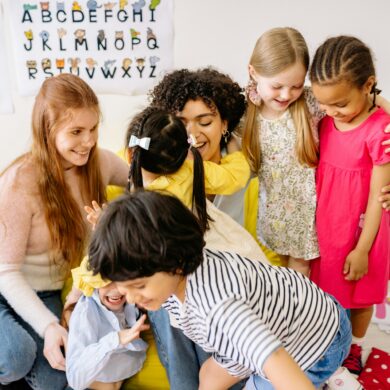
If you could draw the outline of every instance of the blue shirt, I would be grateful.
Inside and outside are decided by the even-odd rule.
[[[146,356],[147,345],[143,340],[138,339],[124,346],[120,345],[118,333],[121,329],[117,316],[101,303],[97,289],[91,297],[81,297],[72,314],[70,321],[68,341],[66,356],[66,375],[70,386],[75,390],[81,390],[86,388],[94,381],[110,383],[123,380],[135,374],[141,369]],[[131,327],[137,321],[138,309],[133,305],[125,304],[124,311],[127,324]]]

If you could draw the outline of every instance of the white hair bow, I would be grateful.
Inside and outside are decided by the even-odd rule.
[[[129,147],[139,146],[147,151],[149,148],[151,138],[150,137],[138,138],[137,136],[133,135],[131,135],[129,143]]]

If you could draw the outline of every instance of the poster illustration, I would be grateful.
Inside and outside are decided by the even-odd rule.
[[[128,0],[30,1],[9,0],[13,46],[19,93],[23,96],[35,95],[44,79],[62,73],[72,73],[78,75],[90,84],[97,93],[137,95],[146,93],[154,84],[157,76],[173,68],[173,0]]]

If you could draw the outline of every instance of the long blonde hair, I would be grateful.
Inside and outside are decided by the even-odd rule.
[[[25,158],[31,157],[34,164],[37,168],[38,187],[51,240],[50,257],[52,261],[64,265],[69,269],[77,265],[81,260],[85,250],[85,245],[88,238],[88,230],[78,204],[72,195],[70,189],[65,180],[61,158],[56,147],[55,140],[58,128],[71,118],[73,109],[91,109],[101,116],[97,97],[90,87],[79,77],[69,74],[62,74],[57,76],[46,79],[36,97],[32,115],[32,146],[31,151],[15,160],[10,166]],[[81,194],[85,205],[96,199],[100,204],[105,201],[105,190],[100,172],[98,151],[95,145],[91,151],[87,164],[77,167]]]
[[[264,33],[257,41],[249,63],[259,75],[266,77],[271,77],[283,71],[298,62],[301,62],[307,71],[309,66],[309,55],[306,43],[302,35],[297,30],[287,27],[285,28],[274,28]],[[318,159],[318,148],[312,130],[310,116],[303,94],[296,101],[289,106],[290,112],[297,132],[295,148],[297,158],[300,164],[312,167],[317,165]],[[260,125],[258,122],[258,112],[259,108],[248,99],[248,105],[244,122],[244,131],[242,148],[254,173],[258,174],[261,165],[260,138]]]

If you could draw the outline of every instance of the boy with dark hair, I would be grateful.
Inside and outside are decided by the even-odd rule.
[[[182,329],[185,335],[198,344],[206,351],[214,354],[203,365],[200,372],[200,389],[226,389],[243,378],[250,377],[245,388],[305,390],[320,386],[337,370],[348,352],[351,340],[350,324],[345,312],[337,302],[302,275],[290,269],[275,267],[245,258],[233,253],[205,250],[202,231],[197,219],[178,199],[165,195],[145,191],[123,196],[106,208],[93,235],[89,250],[90,264],[94,272],[117,283],[118,290],[131,302],[148,310],[157,310],[162,306],[169,312],[172,325]]]

